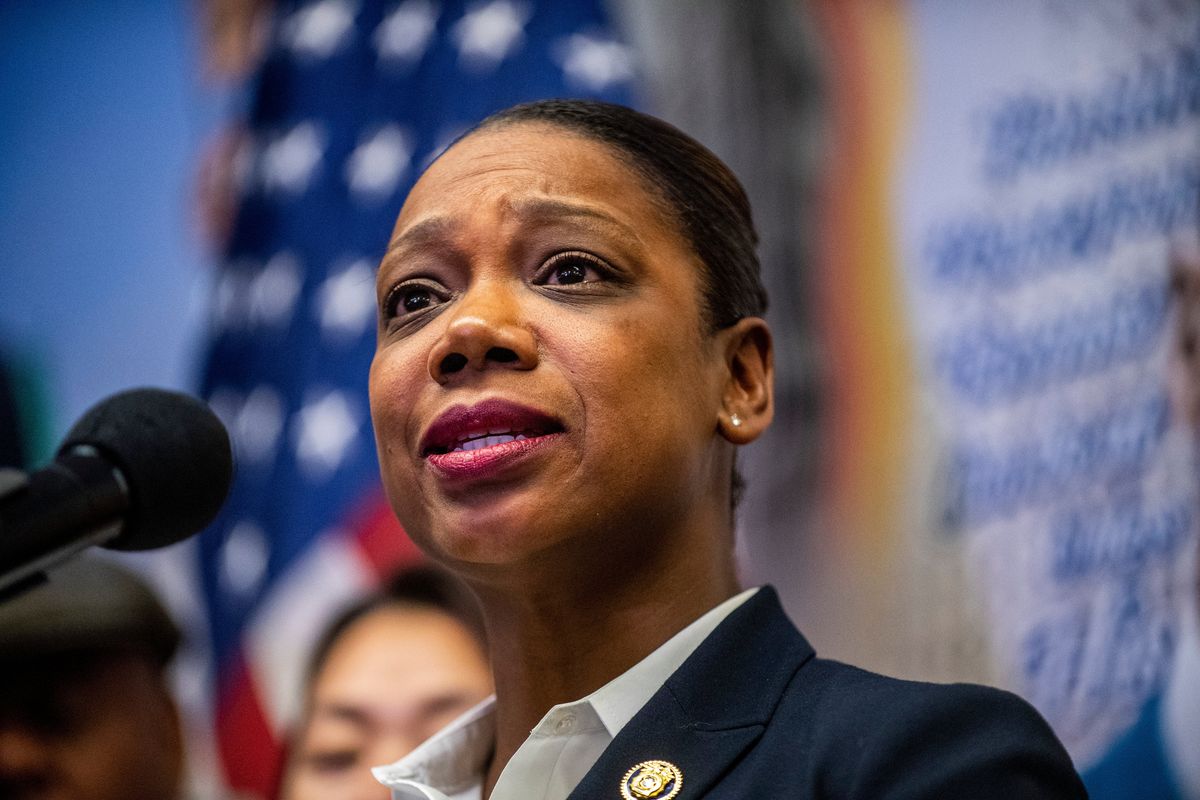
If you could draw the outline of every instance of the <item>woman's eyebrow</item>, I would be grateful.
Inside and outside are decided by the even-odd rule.
[[[458,225],[449,217],[429,217],[404,229],[403,233],[392,238],[388,245],[388,253],[390,254],[398,249],[418,249],[429,246],[436,242],[445,241]]]
[[[642,244],[641,238],[633,228],[601,209],[589,204],[576,203],[552,198],[523,198],[512,203],[514,213],[521,218],[536,222],[553,221],[564,218],[584,218],[601,222],[619,229],[622,234]]]
[[[532,224],[544,224],[570,218],[590,220],[615,229],[628,240],[644,245],[643,241],[635,229],[603,210],[589,204],[576,203],[558,199],[538,197],[510,201],[509,206],[515,216]],[[444,249],[462,223],[449,216],[435,216],[418,221],[393,238],[389,243],[387,250],[380,263],[380,268],[393,259],[400,258],[428,249]]]
[[[452,235],[458,224],[451,217],[437,216],[422,220],[405,229],[402,233],[392,238],[380,263],[381,267],[393,258],[443,245]]]

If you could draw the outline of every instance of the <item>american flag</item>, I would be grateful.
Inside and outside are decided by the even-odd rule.
[[[269,797],[278,773],[281,734],[297,709],[308,648],[331,612],[417,553],[394,520],[381,494],[366,394],[366,374],[374,347],[374,273],[404,195],[424,166],[462,131],[496,109],[540,97],[583,96],[630,103],[633,66],[630,50],[615,37],[601,0],[489,0],[311,1],[278,3],[270,23],[269,47],[252,89],[246,141],[234,164],[240,191],[237,219],[216,283],[201,392],[228,425],[234,443],[238,473],[222,517],[201,536],[198,551],[215,669],[214,716],[218,751],[229,787],[249,797]]]

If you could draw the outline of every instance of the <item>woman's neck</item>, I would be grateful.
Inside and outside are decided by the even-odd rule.
[[[479,587],[484,606],[496,685],[496,750],[484,784],[486,798],[503,768],[551,706],[581,699],[629,669],[697,618],[738,591],[730,552],[713,538],[696,547],[659,549],[660,557],[644,551],[634,562],[609,554],[617,568],[599,569],[594,556],[574,567],[561,560],[545,569],[526,569],[519,584],[500,589]]]

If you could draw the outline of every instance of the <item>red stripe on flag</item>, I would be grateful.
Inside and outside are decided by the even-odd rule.
[[[382,580],[403,566],[417,563],[424,558],[396,519],[386,499],[378,490],[374,490],[359,506],[359,510],[350,521],[349,529],[366,565],[373,571],[376,580]]]
[[[239,653],[234,662],[223,672],[216,710],[216,736],[221,759],[225,770],[227,784],[231,789],[261,798],[271,798],[277,787],[282,758],[281,744],[270,727],[257,697],[253,680],[243,654]]]

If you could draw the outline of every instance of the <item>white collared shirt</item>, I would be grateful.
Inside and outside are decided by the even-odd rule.
[[[505,766],[489,800],[564,800],[592,767],[615,736],[723,620],[758,590],[751,588],[727,600],[704,614],[624,673],[581,700],[552,707]],[[392,790],[394,800],[482,800],[482,785],[487,762],[494,748],[494,723],[495,701],[494,695],[469,711],[397,763],[373,769],[377,779]]]

